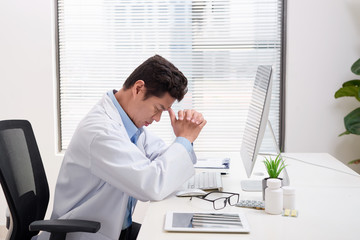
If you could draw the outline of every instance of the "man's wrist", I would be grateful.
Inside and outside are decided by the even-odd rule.
[[[175,142],[182,144],[188,152],[190,156],[193,163],[195,164],[197,161],[197,159],[195,153],[193,149],[193,145],[187,138],[183,137],[176,137]]]

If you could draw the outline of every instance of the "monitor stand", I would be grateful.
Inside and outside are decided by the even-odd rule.
[[[241,187],[243,191],[254,192],[262,192],[262,179],[266,177],[265,173],[259,172],[255,172],[251,174],[254,176],[254,179],[250,179],[242,180],[241,183]],[[283,159],[281,155],[280,149],[279,149],[273,129],[269,120],[267,122],[267,126],[272,136],[272,139],[274,143],[276,150],[277,154],[280,154],[281,159]],[[280,176],[283,180],[282,181],[282,186],[286,186],[290,185],[290,182],[286,167],[285,167],[280,175]]]
[[[241,187],[243,191],[252,192],[262,192],[262,180],[252,179],[248,179],[246,180],[242,180],[241,183]]]

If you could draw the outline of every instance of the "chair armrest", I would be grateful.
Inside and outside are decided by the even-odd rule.
[[[53,220],[43,220],[35,221],[30,224],[29,229],[31,231],[46,231],[52,233],[59,233],[80,232],[84,232],[95,233],[100,229],[101,225],[99,222],[89,221],[85,220],[67,219],[57,219]]]
[[[11,221],[9,208],[6,208],[6,229],[9,229],[10,227],[10,225]]]

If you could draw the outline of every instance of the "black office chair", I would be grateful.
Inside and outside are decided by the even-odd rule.
[[[87,232],[96,233],[100,228],[100,223],[91,221],[79,220],[43,220],[46,212],[49,199],[49,187],[39,151],[31,125],[27,120],[5,120],[0,122],[0,180],[9,209],[11,219],[7,239],[14,240],[29,240],[33,236],[37,235],[41,231],[46,231],[51,233],[50,240],[64,240],[68,232]]]

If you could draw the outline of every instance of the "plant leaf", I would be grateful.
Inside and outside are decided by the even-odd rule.
[[[351,70],[354,74],[359,75],[360,75],[360,58],[351,66]]]
[[[360,108],[358,108],[350,112],[346,117],[345,115],[344,121],[345,127],[347,131],[353,134],[360,135]]]
[[[348,164],[360,164],[360,159],[355,159],[357,160],[350,161]]]
[[[360,88],[356,86],[347,86],[340,88],[335,94],[335,98],[346,97],[354,97],[359,101],[360,101],[359,92]]]
[[[344,87],[349,86],[355,86],[359,87],[360,85],[360,81],[359,79],[355,79],[353,80],[349,80],[351,81],[344,82],[342,86]]]
[[[285,167],[286,166],[283,161],[279,153],[276,158],[273,160],[270,156],[269,160],[268,158],[265,158],[264,163],[265,165],[270,178],[277,178],[281,172]]]
[[[352,134],[348,131],[346,131],[344,132],[340,134],[339,133],[339,137],[345,135],[347,135]]]

